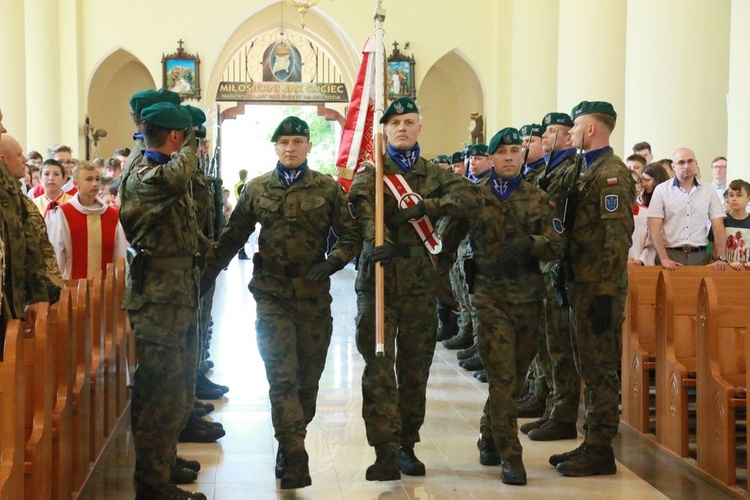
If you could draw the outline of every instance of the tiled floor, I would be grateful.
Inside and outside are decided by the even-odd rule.
[[[273,470],[275,449],[264,369],[254,339],[254,303],[246,287],[253,265],[248,261],[233,261],[219,279],[214,308],[214,338],[210,355],[217,365],[210,378],[232,388],[210,417],[223,423],[228,435],[214,444],[179,444],[180,456],[199,460],[203,466],[197,483],[188,487],[216,500],[296,498],[305,499],[489,499],[504,495],[521,498],[605,498],[609,499],[692,498],[722,498],[721,494],[625,432],[619,437],[616,446],[619,461],[617,475],[591,478],[563,478],[546,462],[550,454],[574,449],[580,441],[532,442],[521,434],[529,485],[513,488],[499,482],[499,468],[480,466],[475,444],[478,433],[478,423],[487,388],[457,366],[454,353],[438,345],[429,381],[427,416],[416,451],[427,467],[426,477],[407,477],[395,482],[367,482],[364,478],[365,468],[374,461],[374,451],[367,445],[361,414],[360,376],[364,365],[354,343],[353,319],[356,311],[353,283],[355,272],[349,266],[333,278],[334,335],[320,389],[317,415],[309,427],[307,441],[313,486],[298,490],[280,491]],[[110,500],[132,498],[132,470],[134,460],[131,435],[125,430],[117,434],[81,498]]]

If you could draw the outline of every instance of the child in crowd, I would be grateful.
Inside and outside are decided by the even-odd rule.
[[[112,180],[109,186],[109,191],[111,202],[110,200],[110,205],[117,207],[119,207],[119,187],[121,183],[121,178],[117,177]]]
[[[40,211],[46,223],[49,224],[50,214],[54,212],[59,205],[66,202],[71,199],[71,195],[63,191],[63,187],[65,176],[65,171],[63,165],[55,159],[48,159],[43,162],[41,172],[41,177],[43,189],[43,194],[33,199],[34,203]]]
[[[31,180],[31,189],[41,184],[41,175],[40,168],[32,164],[29,168]]]
[[[106,271],[106,265],[125,257],[128,245],[119,221],[119,210],[112,206],[107,206],[98,197],[100,190],[101,170],[94,162],[82,161],[75,166],[72,173],[74,184],[78,191],[68,202],[61,205],[49,224],[50,240],[54,248],[63,279],[92,278],[97,270]]]
[[[730,266],[737,270],[746,270],[750,268],[750,217],[746,208],[750,200],[750,183],[740,179],[731,181],[725,194],[728,198],[729,209],[724,220],[726,239],[726,259]],[[709,240],[713,242],[713,234],[709,233]]]
[[[112,177],[105,176],[101,177],[98,195],[99,199],[106,205],[112,204],[112,196],[109,191],[109,188],[112,181]]]

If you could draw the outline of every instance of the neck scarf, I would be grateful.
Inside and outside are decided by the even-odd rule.
[[[584,166],[583,171],[586,172],[593,163],[603,154],[612,148],[608,146],[604,146],[606,147],[595,150],[589,151],[583,153]]]
[[[481,173],[477,175],[471,174],[467,175],[472,182],[477,183],[488,175],[492,169],[493,168],[488,168],[488,169]]]
[[[166,164],[171,160],[171,156],[161,152],[152,150],[146,150],[144,154],[146,157],[154,162],[158,165],[162,165]]]
[[[490,186],[494,194],[501,202],[505,202],[512,192],[519,186],[522,179],[521,175],[511,179],[504,179],[497,175],[493,168],[490,179]]]
[[[294,169],[290,169],[282,165],[281,162],[277,162],[276,169],[277,174],[278,172],[279,177],[287,188],[302,178],[308,169],[307,160],[298,167]]]
[[[417,142],[415,146],[407,150],[401,150],[394,147],[389,144],[387,146],[389,154],[398,165],[404,173],[408,172],[417,161],[420,154],[420,148]]]

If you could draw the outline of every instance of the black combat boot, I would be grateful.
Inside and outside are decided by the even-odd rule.
[[[197,472],[188,468],[182,467],[175,464],[171,466],[170,471],[170,481],[177,485],[189,484],[195,482],[197,479]]]
[[[483,369],[475,371],[472,374],[472,376],[481,382],[486,383],[488,382],[486,371]]]
[[[452,310],[439,302],[437,305],[438,325],[436,341],[438,342],[449,339],[455,335],[458,331],[457,316]]]
[[[501,458],[495,442],[493,438],[486,437],[481,434],[477,442],[477,447],[479,451],[479,461],[481,465],[490,466],[501,465]]]
[[[206,414],[208,414],[214,411],[215,407],[212,403],[208,403],[197,400],[195,400],[194,403],[194,408],[200,408],[206,412]]]
[[[187,459],[177,456],[175,461],[175,465],[180,467],[189,469],[198,473],[201,469],[201,464],[197,460],[193,460]]]
[[[460,350],[456,353],[456,356],[459,361],[470,358],[478,352],[478,348],[475,342],[472,346],[466,349]]]
[[[539,398],[532,394],[529,394],[528,396],[517,403],[517,418],[539,418],[543,416],[546,408],[546,400]]]
[[[483,364],[478,352],[476,354],[469,358],[463,360],[459,362],[459,366],[468,371],[474,371],[478,370],[483,369]]]
[[[582,453],[586,445],[585,441],[578,447],[571,451],[560,454],[555,454],[551,455],[548,461],[554,467],[561,463],[571,460],[577,456]]]
[[[284,455],[285,464],[282,476],[280,482],[280,489],[294,489],[306,487],[312,484],[311,478],[309,472],[309,467],[308,463],[309,459],[305,450]]]
[[[513,485],[523,485],[527,484],[527,478],[525,469],[521,455],[515,455],[509,457],[503,458],[502,462],[501,477],[501,481],[506,484]]]
[[[613,450],[611,445],[605,446],[595,446],[585,443],[581,450],[576,456],[566,461],[559,463],[556,467],[557,471],[567,476],[580,477],[599,475],[611,475],[617,472]]]
[[[376,459],[375,463],[367,468],[366,473],[366,480],[371,481],[387,481],[400,480],[401,476],[400,472],[398,451],[395,444],[376,445]]]
[[[283,448],[280,444],[277,451],[275,463],[275,476],[278,480],[283,476],[286,465],[286,459]]]
[[[458,349],[465,349],[470,347],[473,343],[473,332],[470,324],[460,328],[457,334],[450,338],[441,342],[445,348],[453,350]]]
[[[221,423],[207,421],[199,418],[195,418],[191,416],[188,421],[185,427],[180,433],[178,437],[178,442],[197,442],[206,443],[213,442],[226,435],[226,433]]]
[[[547,418],[542,417],[540,419],[530,422],[522,424],[520,427],[521,433],[528,434],[531,430],[540,428],[542,426],[547,422]]]
[[[401,446],[399,450],[399,465],[401,473],[411,476],[421,476],[425,475],[425,466],[415,455],[413,446]]]
[[[172,481],[157,485],[153,485],[136,482],[135,489],[135,500],[207,500],[207,498],[203,493],[187,491],[178,488]]]
[[[578,435],[575,423],[560,422],[555,420],[549,419],[543,425],[528,432],[529,439],[536,441],[551,441],[569,439],[575,439]]]
[[[201,373],[196,376],[196,389],[201,388],[220,391],[223,395],[229,392],[229,387],[224,385],[214,383],[203,373]]]

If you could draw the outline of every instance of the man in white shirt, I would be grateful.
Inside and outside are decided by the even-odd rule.
[[[648,217],[653,243],[658,255],[658,260],[665,269],[672,270],[681,265],[705,265],[709,263],[709,256],[706,250],[708,243],[708,220],[716,239],[713,255],[718,256],[714,266],[719,270],[726,268],[724,228],[723,219],[726,215],[716,190],[709,186],[703,185],[696,177],[696,172],[699,167],[693,151],[687,148],[679,148],[673,156],[674,179],[656,186],[649,207]]]

